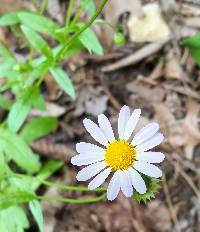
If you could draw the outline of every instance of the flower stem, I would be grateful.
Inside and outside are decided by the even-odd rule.
[[[66,19],[66,27],[68,30],[68,28],[70,24],[71,13],[74,2],[74,0],[70,0],[69,5],[67,10]]]
[[[59,61],[63,59],[65,55],[65,53],[69,47],[70,47],[74,40],[78,38],[78,36],[90,26],[95,20],[101,12],[103,9],[108,0],[102,0],[100,4],[97,9],[96,13],[94,15],[83,27],[68,40],[61,49],[58,53],[55,59],[57,60],[55,61]]]
[[[79,199],[69,198],[57,197],[41,196],[37,196],[38,200],[52,201],[56,201],[68,203],[73,203],[77,204],[86,203],[92,203],[97,202],[102,200],[106,197],[106,193],[103,194],[97,197],[85,199]]]

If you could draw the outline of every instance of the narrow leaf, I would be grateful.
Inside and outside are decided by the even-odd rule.
[[[59,30],[60,26],[48,18],[39,14],[31,12],[20,12],[19,11],[18,16],[21,22],[22,23],[28,27],[33,29],[34,30],[48,35],[60,41],[61,41],[65,38],[61,37],[58,33],[55,33]]]
[[[36,155],[35,156],[31,150],[21,138],[13,132],[6,129],[0,129],[0,147],[5,151],[6,155],[16,162],[18,165],[29,173],[33,173],[39,170],[40,166],[40,164],[38,160],[38,158]]]
[[[14,25],[18,23],[19,23],[19,19],[17,13],[18,12],[12,12],[7,14],[6,14],[0,17],[0,26],[9,26]]]
[[[30,143],[37,139],[38,139],[54,131],[57,127],[58,123],[56,118],[52,117],[41,117],[39,118],[35,118],[33,119],[25,125],[20,134],[23,139],[26,143]]]
[[[43,232],[44,230],[44,225],[42,212],[40,204],[37,200],[32,200],[34,201],[29,202],[29,206],[30,210],[32,213],[34,217],[36,222],[37,222],[40,232]]]
[[[39,96],[39,92],[38,88],[34,87],[31,87],[27,88],[21,97],[14,103],[8,116],[8,126],[10,129],[11,130],[15,132],[18,131],[21,126],[24,122],[34,102],[38,97]]]
[[[52,57],[52,54],[51,49],[43,38],[36,32],[30,28],[26,26],[21,26],[21,28],[26,37],[31,45],[42,54],[47,57]]]
[[[96,35],[92,29],[89,28],[87,29],[80,34],[79,39],[83,45],[87,48],[89,52],[93,52],[99,55],[103,55],[103,49]],[[80,26],[80,27],[81,28],[83,25]]]
[[[68,94],[74,99],[75,97],[75,91],[73,85],[66,72],[60,68],[58,67],[52,67],[54,68],[50,68],[50,71],[52,75],[60,87]]]

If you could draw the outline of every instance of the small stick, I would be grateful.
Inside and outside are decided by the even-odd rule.
[[[151,43],[146,45],[137,51],[133,54],[127,57],[123,58],[120,60],[112,64],[106,66],[101,69],[102,72],[110,72],[121,68],[124,67],[135,64],[136,63],[153,54],[159,51],[171,38],[172,37],[169,37],[159,42],[155,43]]]

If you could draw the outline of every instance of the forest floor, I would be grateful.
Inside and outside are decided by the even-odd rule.
[[[138,43],[131,42],[128,29],[124,30],[127,40],[126,44],[120,47],[113,45],[109,31],[105,25],[98,25],[94,27],[106,53],[101,57],[83,52],[63,62],[62,66],[68,73],[75,87],[77,95],[75,102],[65,95],[50,77],[46,77],[43,87],[43,93],[49,105],[47,114],[59,117],[59,128],[54,134],[32,144],[33,149],[39,153],[44,160],[53,159],[65,161],[65,166],[50,179],[59,183],[77,185],[75,177],[78,169],[70,164],[70,159],[75,153],[75,144],[80,141],[91,141],[83,126],[82,120],[86,117],[96,120],[96,116],[101,113],[105,113],[110,119],[116,129],[118,113],[122,105],[128,105],[131,109],[142,108],[142,117],[139,128],[152,120],[159,123],[166,139],[160,149],[167,156],[162,166],[163,174],[162,187],[154,199],[146,204],[140,204],[133,200],[124,198],[121,194],[113,203],[105,201],[94,204],[78,205],[60,203],[42,202],[45,221],[45,232],[63,232],[68,231],[73,232],[77,231],[84,232],[135,232],[162,232],[173,231],[196,232],[200,231],[200,111],[200,71],[188,49],[182,46],[180,40],[193,35],[200,29],[200,1],[183,0],[179,1],[172,0],[168,1],[152,1],[159,2],[159,6],[162,11],[162,16],[170,32],[170,37],[159,43],[155,42],[146,43],[142,40]],[[121,20],[126,25],[127,18],[126,12],[130,10],[131,0],[124,1],[110,1],[110,6],[103,11],[103,17],[115,24]],[[66,1],[51,0],[45,14],[62,24],[66,7]],[[2,0],[0,4],[0,14],[17,9],[30,8],[30,3],[18,0],[11,4],[12,0]],[[16,47],[19,41],[12,38],[7,29],[0,29],[0,37],[5,40],[12,47]],[[42,188],[40,193],[56,196],[66,196],[66,192],[50,188]],[[67,196],[85,197],[82,193],[68,192]]]

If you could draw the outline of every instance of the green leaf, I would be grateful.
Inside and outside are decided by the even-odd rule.
[[[92,16],[95,14],[96,10],[96,8],[93,0],[81,0],[81,4],[86,11]]]
[[[182,41],[181,40],[181,44],[185,45],[186,46],[200,49],[200,32],[198,32],[195,36],[187,38]]]
[[[83,45],[87,48],[89,52],[93,52],[97,54],[98,55],[103,55],[103,49],[96,35],[92,29],[88,28],[80,34],[79,39]],[[84,25],[82,25],[78,27],[80,27],[80,28]]]
[[[200,47],[199,49],[195,48],[190,48],[190,51],[197,64],[200,65]]]
[[[143,178],[146,184],[147,190],[147,192],[143,194],[141,194],[136,191],[134,193],[133,198],[138,201],[141,202],[141,201],[145,203],[151,199],[151,198],[155,198],[155,194],[157,193],[160,188],[160,180],[158,179],[146,176],[143,175]]]
[[[39,14],[31,12],[20,12],[19,11],[18,16],[21,22],[22,23],[28,27],[33,29],[34,30],[48,35],[51,36],[59,41],[63,41],[64,38],[58,33],[56,32],[59,30],[60,26],[48,18]]]
[[[39,89],[36,87],[30,87],[28,88],[27,88],[19,99],[14,103],[8,116],[8,126],[10,129],[11,130],[15,132],[18,131],[21,126],[24,122],[32,107],[34,103],[34,101],[36,101],[39,95]]]
[[[73,85],[66,72],[60,68],[58,67],[52,67],[54,68],[50,68],[50,71],[52,75],[60,87],[68,94],[74,99],[75,97],[75,91]]]
[[[42,54],[47,57],[50,58],[52,57],[52,54],[51,49],[43,38],[36,32],[30,28],[26,26],[21,26],[21,28],[26,37],[31,45]]]
[[[5,151],[6,155],[16,162],[18,165],[29,173],[33,173],[38,171],[40,167],[40,164],[36,155],[34,155],[30,148],[29,148],[23,140],[23,139],[11,131],[1,128],[0,131],[0,147]]]
[[[13,206],[6,209],[4,209],[0,211],[0,231],[3,232],[23,232],[24,230],[29,228],[29,222],[27,218],[26,214],[22,208],[18,206]]]
[[[51,176],[52,174],[58,170],[64,165],[63,162],[59,161],[57,161],[51,160],[53,161],[49,161],[46,163],[44,165],[39,172],[36,177],[37,177],[38,180],[44,180]],[[32,182],[32,189],[35,190],[40,186],[41,182],[36,180],[37,181]]]
[[[4,58],[12,58],[13,56],[11,52],[0,42],[0,55],[4,56]]]
[[[30,202],[29,201],[29,206],[30,210],[32,213],[34,217],[36,222],[37,222],[40,232],[43,232],[44,230],[44,225],[42,212],[41,207],[39,201],[35,200],[34,200]]]
[[[0,107],[4,109],[9,110],[11,107],[13,103],[11,103],[13,102],[7,99],[2,95],[0,95]]]
[[[33,107],[40,110],[41,111],[47,110],[46,109],[46,103],[43,95],[41,93],[34,102],[33,105]]]
[[[6,161],[5,160],[3,149],[4,148],[0,147],[0,180],[4,179],[8,174],[10,174],[11,171],[10,170],[8,166]]]
[[[19,23],[19,19],[17,13],[18,12],[12,12],[7,14],[6,14],[0,17],[0,26],[9,26],[14,25],[18,23]]]
[[[35,67],[31,73],[30,73],[29,77],[25,83],[25,85],[24,83],[25,87],[27,87],[33,85],[33,84],[39,77],[43,76],[48,72],[49,64],[47,61],[43,61],[43,62],[39,64],[37,63],[38,64],[33,64]]]
[[[24,191],[16,188],[8,187],[6,188],[1,190],[0,195],[0,209],[3,209],[20,204],[25,203],[32,200],[37,199],[37,198],[32,192]]]
[[[25,125],[20,134],[26,143],[30,143],[42,137],[47,135],[52,132],[57,128],[58,124],[57,119],[53,117],[38,117],[40,118],[35,118],[33,119]]]
[[[13,66],[17,63],[16,62],[14,59],[8,58],[10,59],[7,59],[1,62],[0,65],[0,78],[3,78],[8,76],[12,76],[12,72],[15,72],[13,68],[15,67]]]

